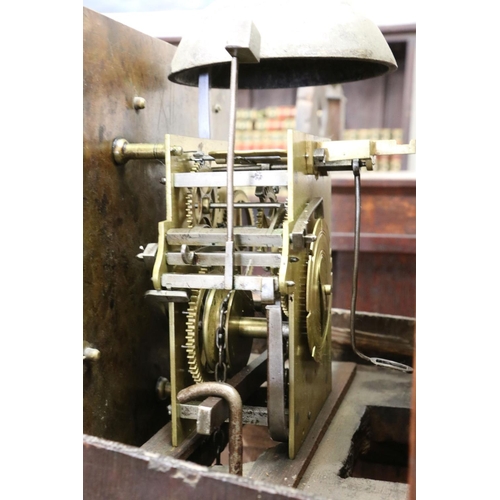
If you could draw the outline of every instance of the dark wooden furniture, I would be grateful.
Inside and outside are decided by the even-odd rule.
[[[145,303],[144,294],[151,287],[150,272],[136,256],[140,251],[139,247],[158,240],[158,222],[165,218],[165,188],[160,179],[166,175],[162,161],[131,161],[125,166],[115,166],[111,155],[113,139],[121,136],[133,143],[161,143],[166,133],[196,137],[197,131],[197,89],[174,84],[168,81],[168,66],[176,50],[171,45],[134,30],[84,7],[83,14],[83,331],[84,340],[100,351],[101,356],[95,363],[83,361],[83,431],[88,434],[132,445],[141,445],[168,420],[166,405],[156,397],[155,388],[158,377],[169,373],[168,320],[164,314],[157,314]],[[226,96],[217,90],[213,100],[222,104],[222,111],[211,117],[214,137],[226,137],[228,129]],[[146,109],[134,110],[133,98],[141,95],[146,101]]]
[[[395,139],[405,143],[414,138],[412,127],[412,105],[414,90],[414,78],[416,43],[416,25],[404,25],[380,28],[392,51],[398,65],[398,71],[375,78],[353,82],[349,82],[342,85],[343,91],[346,98],[345,120],[344,129],[365,129],[369,135],[377,130],[397,129],[401,130],[401,137]],[[408,157],[402,157],[401,170],[406,170],[408,166]],[[375,139],[378,137],[356,137]]]
[[[361,172],[361,230],[358,287],[357,310],[377,313],[415,317],[416,257],[416,178],[408,173],[390,173]],[[332,175],[332,216],[331,239],[333,270],[333,284],[332,305],[336,308],[349,309],[351,300],[354,240],[354,222],[355,206],[353,175]]]

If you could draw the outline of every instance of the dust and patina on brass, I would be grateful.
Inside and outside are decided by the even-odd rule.
[[[84,206],[85,244],[84,275],[85,334],[91,344],[83,348],[86,371],[85,432],[131,443],[146,437],[164,418],[162,402],[170,398],[169,438],[174,447],[191,442],[194,431],[210,436],[226,419],[227,408],[211,396],[228,401],[230,472],[241,476],[242,403],[262,385],[260,377],[266,369],[267,400],[262,407],[270,436],[286,445],[289,459],[297,457],[332,393],[331,326],[332,267],[330,245],[331,183],[327,173],[333,170],[372,169],[378,155],[415,153],[415,142],[403,146],[390,141],[331,141],[293,130],[288,131],[285,150],[234,151],[237,88],[273,88],[318,85],[360,80],[396,70],[395,60],[378,28],[345,2],[330,2],[320,16],[291,16],[285,20],[281,12],[303,12],[303,1],[254,1],[242,21],[232,2],[216,3],[206,10],[205,22],[213,35],[207,38],[207,29],[191,29],[177,49],[118,25],[86,11],[85,48]],[[230,117],[210,115],[212,108],[196,110],[196,102],[207,103],[209,88],[230,88]],[[267,345],[266,367],[260,359],[258,371],[250,359],[255,338]],[[195,408],[183,404],[196,398],[208,398]],[[224,140],[211,130],[222,129],[220,122],[226,123]],[[320,12],[318,0],[312,0],[307,10]],[[198,135],[196,116],[207,121]],[[188,87],[200,84],[200,95]],[[121,39],[119,51],[114,40]]]

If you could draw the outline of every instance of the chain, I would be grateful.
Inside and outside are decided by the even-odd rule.
[[[232,291],[230,291],[224,299],[221,305],[219,319],[219,325],[216,331],[216,346],[218,350],[218,361],[215,366],[215,379],[219,382],[226,382],[227,376],[226,349],[226,337],[225,326],[228,304]]]

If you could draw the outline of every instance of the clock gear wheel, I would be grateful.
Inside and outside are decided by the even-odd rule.
[[[225,331],[225,350],[228,376],[232,376],[243,368],[247,364],[251,351],[253,338],[238,336],[236,325],[239,317],[253,316],[255,311],[251,292],[240,290],[232,290],[229,294],[226,318],[223,325],[219,325],[220,311],[228,292],[225,290],[201,289],[192,291],[187,312],[186,339],[186,349],[188,364],[188,369],[195,383],[199,383],[214,380],[215,367],[218,361],[218,350],[216,344],[216,331],[221,326]]]
[[[221,209],[211,209],[209,204],[218,202],[219,198],[217,188],[203,187],[188,188],[185,198],[185,207],[187,228],[191,228],[199,225],[211,227],[216,227],[222,220],[223,215]],[[206,172],[211,171],[210,166],[203,164],[195,163],[190,170],[193,172]]]
[[[277,208],[270,208],[266,209],[262,208],[257,209],[256,223],[256,227],[261,228],[269,228],[274,216],[277,212]],[[261,188],[257,188],[255,195],[259,198],[261,203],[273,203],[277,202],[277,198],[273,188],[269,187],[265,187]]]
[[[311,355],[318,364],[322,357],[327,338],[331,329],[331,297],[332,275],[332,263],[329,244],[330,240],[330,234],[324,219],[316,219],[312,235],[316,237],[309,247],[309,254],[307,268],[305,303],[307,335]]]

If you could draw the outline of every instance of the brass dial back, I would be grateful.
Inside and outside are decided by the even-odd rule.
[[[321,361],[323,349],[331,327],[331,295],[332,269],[329,240],[330,235],[324,219],[318,219],[315,224],[313,234],[317,239],[310,244],[310,253],[307,274],[306,297],[306,305],[307,315],[306,319],[308,342],[312,357],[318,362]]]

